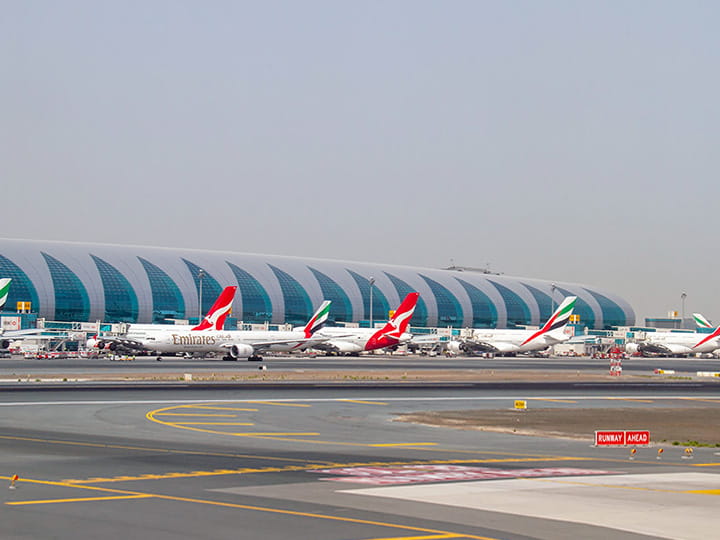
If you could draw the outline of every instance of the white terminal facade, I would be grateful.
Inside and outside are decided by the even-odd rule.
[[[372,295],[372,318],[376,321],[386,318],[389,310],[395,309],[407,293],[417,291],[420,297],[411,325],[416,327],[505,328],[542,324],[566,295],[578,296],[574,312],[580,317],[580,325],[593,329],[635,325],[635,313],[626,301],[610,292],[588,285],[447,269],[439,269],[310,258],[239,253],[235,252],[102,244],[0,239],[0,276],[13,278],[5,311],[14,309],[17,302],[31,302],[31,310],[41,318],[58,321],[147,323],[197,318],[202,288],[202,312],[206,312],[224,286],[237,285],[238,289],[233,306],[233,317],[245,323],[279,323],[304,324],[323,299],[331,300],[331,321],[357,322],[369,320],[371,314],[370,303]]]

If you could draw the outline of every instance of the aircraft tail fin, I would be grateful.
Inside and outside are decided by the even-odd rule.
[[[415,309],[419,296],[419,292],[412,292],[407,295],[393,315],[378,333],[390,337],[399,338],[406,332]]]
[[[307,323],[303,330],[306,338],[310,338],[313,334],[322,328],[328,320],[331,301],[325,300],[320,306]]]
[[[237,286],[229,286],[224,289],[219,296],[207,314],[199,324],[191,329],[194,331],[199,330],[223,330],[225,321],[231,309]]]
[[[714,328],[713,326],[702,314],[698,313],[693,313],[693,318],[697,326],[701,328]]]
[[[12,278],[2,278],[0,281],[0,309],[4,306],[7,300],[9,293],[9,289]]]
[[[575,296],[570,296],[565,298],[552,315],[541,328],[522,343],[524,345],[531,341],[556,330],[564,328],[568,323],[574,307],[577,297]]]

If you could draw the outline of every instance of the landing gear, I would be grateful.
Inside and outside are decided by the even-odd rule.
[[[237,361],[237,358],[233,357],[229,355],[224,355],[222,359],[224,361]]]
[[[247,358],[248,361],[258,361],[258,362],[263,360],[262,356],[258,355],[253,355]]]

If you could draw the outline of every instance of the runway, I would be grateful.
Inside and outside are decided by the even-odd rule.
[[[720,460],[717,448],[697,448],[689,460],[682,448],[667,447],[659,460],[656,447],[639,449],[631,461],[628,448],[597,449],[587,440],[556,439],[443,428],[393,422],[397,414],[415,411],[511,408],[514,398],[527,398],[530,407],[683,407],[691,400],[711,407],[720,403],[717,387],[685,392],[680,389],[542,389],[518,397],[514,389],[376,388],[358,384],[342,388],[186,388],[158,392],[133,385],[121,390],[55,390],[0,393],[0,455],[6,482],[17,473],[16,489],[3,489],[2,520],[3,538],[219,538],[369,539],[470,538],[516,539],[529,538],[706,538],[716,517]]]
[[[92,359],[26,359],[16,356],[9,359],[0,359],[0,379],[3,374],[44,373],[67,373],[72,374],[164,371],[200,372],[205,371],[230,370],[239,372],[256,371],[261,364],[270,369],[331,371],[361,369],[385,370],[396,369],[419,370],[449,370],[454,371],[471,369],[492,370],[531,370],[541,372],[575,372],[608,374],[610,360],[581,357],[558,357],[544,358],[522,357],[501,357],[489,358],[465,357],[445,358],[441,357],[372,355],[359,357],[313,357],[267,356],[262,363],[250,362],[225,362],[218,358],[211,359],[164,357],[158,362],[155,357],[136,357],[131,361],[115,361],[105,357]],[[674,358],[650,358],[634,357],[623,360],[623,371],[628,374],[652,374],[655,369],[673,370],[681,374],[694,374],[699,371],[720,371],[720,359]]]

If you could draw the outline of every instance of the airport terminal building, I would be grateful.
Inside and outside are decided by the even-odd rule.
[[[148,323],[197,318],[200,308],[205,314],[224,286],[237,285],[238,289],[233,306],[233,317],[245,323],[279,323],[304,324],[323,299],[332,300],[331,320],[353,322],[385,319],[408,292],[419,291],[420,297],[411,325],[416,327],[499,328],[542,324],[567,294],[579,297],[574,312],[580,316],[580,324],[592,329],[634,325],[635,313],[626,301],[609,292],[585,285],[457,270],[424,268],[369,263],[218,251],[101,244],[0,239],[0,276],[13,278],[5,311],[14,310],[17,302],[31,302],[31,311],[48,320],[67,321]]]

